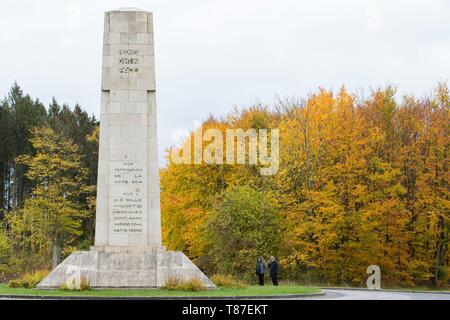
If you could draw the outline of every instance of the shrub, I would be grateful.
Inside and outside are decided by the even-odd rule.
[[[89,290],[91,289],[90,284],[90,280],[84,277],[82,277],[80,283],[80,290],[84,291]]]
[[[80,280],[80,284],[79,288],[76,286],[75,281],[71,284],[73,285],[68,286],[67,283],[63,283],[60,287],[61,290],[70,291],[84,291],[91,290],[90,284],[90,280],[89,279],[85,277],[81,277]]]
[[[280,241],[280,235],[279,230],[281,226],[278,212],[277,201],[268,193],[259,191],[249,186],[234,186],[226,189],[223,194],[218,197],[218,202],[215,209],[211,213],[205,223],[204,230],[206,239],[212,243],[208,250],[208,254],[216,268],[218,273],[239,275],[249,280],[254,278],[255,258],[261,255],[265,256],[276,255]]]
[[[178,290],[180,286],[181,282],[181,280],[180,278],[172,277],[166,280],[164,285],[163,288],[167,290]]]
[[[230,288],[239,289],[243,289],[247,287],[247,284],[243,281],[237,280],[234,276],[230,275],[229,275],[216,274],[211,277],[211,280],[219,287]]]
[[[32,273],[27,273],[22,276],[22,277],[15,279],[11,280],[8,285],[12,288],[34,288],[49,274],[49,270],[39,270]]]
[[[163,287],[164,289],[169,290],[190,291],[199,291],[206,290],[206,289],[203,285],[200,279],[196,278],[185,280],[180,279],[180,278],[173,277],[168,279],[167,279]]]
[[[179,288],[183,291],[202,291],[207,289],[203,286],[203,285],[200,279],[196,278],[194,278],[192,279],[187,281],[183,281],[181,287]]]
[[[22,284],[20,280],[21,279],[14,279],[9,281],[8,286],[11,288],[19,288],[23,285]]]

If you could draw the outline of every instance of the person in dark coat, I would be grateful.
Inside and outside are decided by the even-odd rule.
[[[260,256],[258,259],[256,266],[256,273],[258,277],[260,286],[264,286],[264,282],[265,266],[264,262],[262,257]]]
[[[278,286],[278,279],[279,269],[279,265],[275,258],[275,257],[272,256],[268,265],[270,270],[270,276],[272,280],[272,282],[274,286]]]

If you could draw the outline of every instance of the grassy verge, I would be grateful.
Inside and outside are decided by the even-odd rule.
[[[201,291],[197,292],[173,291],[158,289],[103,289],[83,291],[47,290],[16,288],[9,288],[7,284],[0,284],[0,295],[21,295],[44,296],[81,296],[104,297],[163,297],[186,296],[209,296],[216,297],[239,296],[263,296],[276,295],[299,294],[318,293],[321,289],[301,286],[280,286],[276,287],[272,286],[250,286],[245,289],[236,289],[220,288],[216,290]]]

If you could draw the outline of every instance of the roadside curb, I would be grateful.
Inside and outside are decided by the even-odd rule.
[[[138,297],[106,297],[84,296],[50,296],[28,295],[0,295],[0,299],[4,299],[37,300],[247,300],[270,299],[302,298],[314,297],[321,296],[325,295],[324,291],[319,293],[297,294],[278,295],[262,296],[176,296],[144,297],[146,296]]]
[[[397,289],[371,289],[355,287],[320,287],[320,289],[325,290],[347,290],[352,291],[350,290],[359,291],[364,291],[385,292],[389,292],[408,293],[417,293],[438,294],[450,294],[450,291],[431,291],[417,290]]]

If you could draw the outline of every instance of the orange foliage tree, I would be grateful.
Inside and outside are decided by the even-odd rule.
[[[450,276],[448,272],[449,256],[448,246],[450,225],[449,176],[449,118],[450,96],[447,84],[439,84],[432,97],[419,99],[409,96],[399,99],[395,98],[395,88],[390,86],[374,91],[369,98],[362,102],[343,88],[336,93],[322,89],[301,102],[291,101],[279,101],[275,108],[259,106],[233,112],[221,119],[211,118],[204,122],[202,129],[215,128],[224,133],[227,128],[280,129],[280,169],[274,176],[261,176],[257,165],[177,164],[169,160],[161,175],[162,195],[163,238],[167,248],[182,250],[208,272],[216,272],[231,262],[214,259],[212,240],[206,236],[214,227],[207,223],[220,207],[228,190],[235,186],[245,186],[265,194],[273,202],[280,225],[274,232],[279,233],[276,245],[282,270],[281,277],[305,281],[330,284],[365,285],[367,265],[376,264],[381,267],[383,285],[415,285],[448,286]],[[185,143],[193,143],[194,131]],[[177,146],[174,151],[180,151],[183,146]],[[254,248],[247,248],[255,255]],[[204,148],[209,144],[203,140]]]

